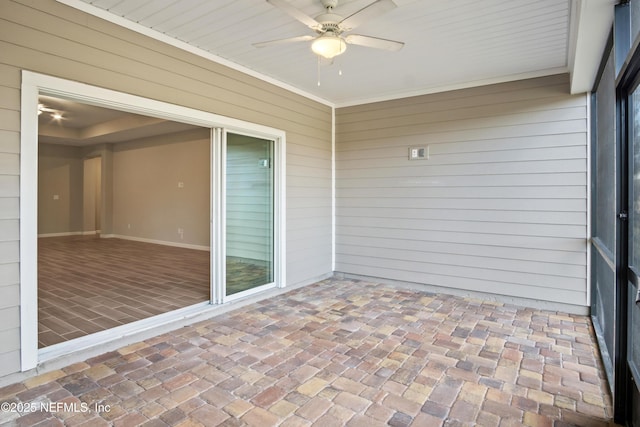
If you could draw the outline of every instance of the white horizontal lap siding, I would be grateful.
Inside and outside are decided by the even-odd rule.
[[[587,249],[587,97],[569,95],[567,75],[548,77],[339,109],[336,113],[336,270],[340,272],[532,299],[587,306],[586,257]],[[412,146],[429,146],[429,160],[408,161],[408,149]]]
[[[305,224],[287,228],[286,250],[289,255],[300,254],[295,269],[288,269],[287,284],[306,282],[331,272],[331,254],[327,252],[326,236],[331,235],[331,108],[268,83],[89,15],[52,0],[0,1],[0,178],[0,249],[0,268],[18,272],[19,248],[19,210],[18,187],[20,144],[20,90],[22,69],[174,104],[280,129],[287,133],[287,220],[295,222],[306,219]],[[19,333],[19,282],[15,279],[0,282],[0,324],[16,338]],[[13,340],[4,341],[3,334],[0,349],[0,376],[19,370],[20,353]]]

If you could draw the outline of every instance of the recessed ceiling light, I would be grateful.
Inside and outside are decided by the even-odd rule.
[[[56,120],[61,120],[63,117],[61,112],[48,107],[43,104],[38,104],[38,115],[41,115],[42,113],[46,113],[50,114],[51,117]]]

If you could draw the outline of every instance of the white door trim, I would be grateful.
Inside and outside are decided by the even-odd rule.
[[[216,200],[222,196],[216,189],[220,189],[220,168],[216,166],[220,160],[219,141],[220,129],[248,133],[279,141],[278,159],[280,166],[276,191],[276,197],[280,214],[277,226],[280,234],[277,235],[280,265],[276,267],[279,271],[277,287],[285,287],[286,281],[284,273],[286,264],[285,231],[285,188],[286,136],[285,131],[186,107],[50,76],[23,70],[21,91],[20,228],[20,305],[21,339],[21,370],[25,371],[36,367],[40,361],[40,352],[38,348],[37,261],[38,127],[37,114],[39,94],[51,95],[93,105],[154,117],[158,117],[213,129],[212,138],[211,190],[212,194],[211,218],[212,222],[211,253],[222,243],[219,227],[215,225],[217,216],[224,205],[224,199]],[[212,303],[221,303],[220,293],[211,292]],[[224,286],[224,282],[212,284],[212,288]],[[74,345],[69,345],[70,353]],[[216,277],[212,273],[212,282]]]

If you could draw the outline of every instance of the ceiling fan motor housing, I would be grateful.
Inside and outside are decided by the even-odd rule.
[[[338,1],[339,0],[321,0],[322,5],[326,8],[333,8],[337,7]]]
[[[321,34],[330,32],[331,33],[335,33],[333,34],[340,35],[343,31],[343,30],[339,25],[337,22],[323,22],[319,20],[319,22],[323,25],[316,31]]]
[[[332,9],[336,7],[338,3],[338,0],[322,0],[321,2],[325,8],[326,12],[319,15],[314,19],[322,26],[316,31],[320,34],[330,32],[334,34],[338,35],[344,31],[338,24],[344,19],[342,16],[332,13]]]

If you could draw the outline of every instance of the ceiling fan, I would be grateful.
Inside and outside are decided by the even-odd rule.
[[[306,25],[315,32],[317,36],[306,35],[257,43],[253,45],[257,47],[262,47],[293,42],[309,41],[313,40],[311,47],[313,52],[322,57],[330,59],[345,52],[348,44],[393,51],[398,51],[404,46],[403,42],[356,34],[342,35],[352,30],[366,21],[374,18],[396,7],[395,3],[391,0],[377,0],[353,14],[345,18],[333,12],[339,0],[321,0],[321,4],[325,7],[326,11],[315,18],[310,17],[284,0],[265,0],[269,3]]]

